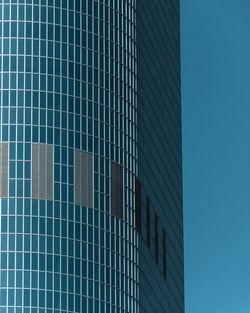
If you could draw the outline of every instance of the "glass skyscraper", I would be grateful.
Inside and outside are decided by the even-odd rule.
[[[183,222],[182,197],[182,150],[180,84],[180,37],[179,0],[137,0],[136,14],[137,42],[137,118],[138,173],[136,195],[139,194],[137,202],[138,220],[137,227],[139,234],[139,293],[140,313],[184,313],[184,307]]]
[[[184,312],[183,274],[182,184],[179,27],[179,0],[2,0],[0,6],[0,240],[0,313],[49,313],[56,312],[123,313]]]

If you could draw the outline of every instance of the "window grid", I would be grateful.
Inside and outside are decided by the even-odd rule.
[[[1,228],[1,232],[7,239],[7,250],[4,246],[4,237],[0,237],[0,244],[3,248],[0,264],[0,275],[7,275],[6,286],[0,285],[1,294],[5,301],[0,298],[0,312],[32,312],[38,308],[40,312],[70,312],[93,311],[114,312],[117,308],[121,312],[137,312],[138,294],[137,289],[138,279],[137,266],[138,262],[136,236],[132,229],[133,225],[134,187],[131,177],[135,175],[136,167],[136,129],[135,72],[131,63],[136,61],[135,49],[130,48],[134,46],[135,32],[134,19],[128,19],[129,12],[134,10],[134,1],[124,5],[121,15],[120,1],[103,3],[94,1],[92,9],[78,1],[62,1],[60,7],[53,1],[42,1],[40,6],[36,0],[5,2],[0,9],[3,22],[1,41],[1,94],[1,125],[0,138],[2,142],[8,142],[10,147],[10,156],[9,165],[10,171],[9,184],[10,194],[8,199],[0,199],[1,216],[16,221],[14,233]],[[54,145],[54,201],[31,199],[31,147],[33,143]],[[94,208],[78,207],[70,196],[74,189],[74,161],[72,157],[76,148],[91,153],[94,158]],[[110,160],[118,162],[124,167],[124,183],[126,191],[124,196],[126,220],[117,222],[111,215],[110,204]],[[13,287],[9,275],[10,271],[15,271],[15,276],[22,276],[20,287],[15,280]],[[60,258],[60,270],[49,270],[52,255],[54,262]],[[80,261],[80,266],[73,263],[74,274],[69,273],[69,264]],[[20,268],[12,270],[13,254],[14,260],[20,264]],[[15,240],[15,251],[9,250],[9,244]],[[60,275],[60,290],[55,289],[57,279]],[[75,238],[76,227],[80,229],[80,237]],[[73,229],[74,235],[72,239],[70,223],[75,223]],[[89,288],[86,293],[83,286],[88,282]],[[92,25],[92,28],[81,27],[81,24]],[[61,234],[64,225],[68,233]],[[11,24],[9,32],[5,24]],[[103,275],[100,284],[98,276]],[[78,249],[83,245],[87,250]],[[82,275],[84,281],[78,282]],[[104,239],[101,243],[101,231]],[[128,12],[123,11],[128,5]],[[131,24],[130,31],[126,24]],[[85,237],[82,236],[86,227]],[[76,268],[81,271],[76,274]],[[111,25],[106,21],[113,21]],[[66,285],[66,290],[62,289]]]

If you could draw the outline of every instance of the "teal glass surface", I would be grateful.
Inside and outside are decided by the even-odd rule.
[[[181,139],[179,22],[179,1],[121,0],[68,0],[15,1],[5,0],[0,6],[0,144],[8,148],[7,172],[8,176],[8,195],[0,198],[1,227],[0,232],[0,313],[61,312],[147,313],[160,312],[183,313],[184,301],[183,285],[182,168]],[[140,226],[136,225],[136,210],[140,206]],[[88,200],[76,192],[78,184]],[[136,202],[136,189],[140,190],[140,199]],[[1,155],[0,166],[6,161]]]
[[[184,268],[183,245],[183,210],[182,187],[182,142],[181,119],[181,89],[180,66],[180,32],[179,1],[175,0],[168,1],[162,0],[155,1],[145,0],[138,0],[137,8],[138,79],[138,176],[142,186],[141,197],[141,229],[139,254],[140,286],[139,290],[140,306],[140,312],[147,313],[184,313]]]
[[[0,143],[8,143],[9,151],[8,169],[9,173],[8,197],[0,198],[1,225],[0,234],[0,312],[26,313],[31,312],[110,312],[138,312],[138,248],[137,235],[134,229],[134,190],[133,181],[136,174],[136,94],[135,1],[88,1],[21,0],[17,1],[2,1],[0,8],[0,65],[1,69],[0,116]],[[32,146],[39,143],[53,146],[53,200],[32,198]],[[75,149],[89,152],[94,159],[93,208],[76,205],[74,192],[75,172]],[[121,220],[111,215],[110,166],[111,159],[123,167],[124,181],[124,219]]]

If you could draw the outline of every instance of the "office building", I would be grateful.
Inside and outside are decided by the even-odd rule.
[[[184,313],[184,305],[183,222],[182,197],[182,148],[180,82],[180,32],[179,1],[173,0],[137,0],[137,61],[137,81],[138,89],[137,93],[138,169],[137,189],[138,199],[137,229],[139,229],[139,291],[140,313],[171,313]]]
[[[1,31],[0,50],[0,223],[0,313],[45,313],[96,312],[111,313],[164,312],[183,313],[183,270],[181,136],[179,25],[179,4],[177,0],[83,0],[3,0],[0,6]]]

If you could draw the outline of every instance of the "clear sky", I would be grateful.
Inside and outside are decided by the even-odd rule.
[[[186,313],[250,313],[250,0],[181,0],[182,74],[183,128],[184,191],[185,266]]]

